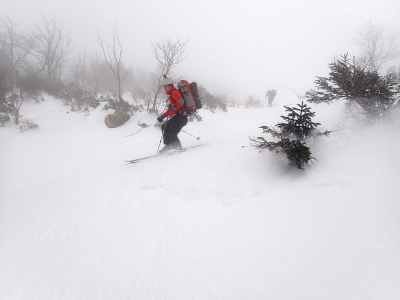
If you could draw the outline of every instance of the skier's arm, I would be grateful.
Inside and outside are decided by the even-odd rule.
[[[184,101],[180,92],[178,91],[174,91],[171,95],[170,99],[170,103],[167,110],[165,111],[163,115],[164,117],[176,115],[174,114],[178,111],[179,111],[184,108]]]

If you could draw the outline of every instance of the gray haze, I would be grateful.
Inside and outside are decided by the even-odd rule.
[[[73,45],[81,53],[90,54],[100,50],[97,39],[97,30],[106,41],[111,35],[111,24],[116,24],[124,51],[123,60],[127,65],[148,71],[155,69],[156,62],[153,57],[151,44],[166,38],[184,40],[188,38],[187,51],[190,56],[173,72],[178,76],[184,76],[189,80],[195,80],[204,85],[213,93],[227,94],[237,100],[242,100],[251,95],[263,99],[268,89],[278,89],[287,86],[301,94],[314,86],[315,76],[326,76],[328,64],[335,54],[340,55],[347,52],[351,55],[358,55],[358,50],[354,43],[357,27],[371,21],[389,28],[399,29],[400,1],[396,0],[319,1],[291,0],[270,1],[262,0],[250,0],[246,1],[228,0],[177,1],[173,0],[80,0],[58,1],[35,0],[2,0],[2,17],[9,16],[24,29],[41,22],[41,14],[47,18],[55,18],[57,23],[63,26],[64,31],[71,33]]]

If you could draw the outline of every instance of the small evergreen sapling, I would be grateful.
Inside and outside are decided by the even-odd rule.
[[[266,149],[272,152],[280,153],[284,153],[291,164],[300,169],[304,169],[305,165],[314,159],[311,153],[310,148],[306,146],[305,140],[314,135],[316,127],[321,124],[312,122],[312,118],[315,114],[308,106],[302,102],[301,104],[297,104],[298,107],[284,107],[289,112],[288,116],[281,116],[286,122],[276,124],[275,127],[261,126],[263,132],[271,135],[275,138],[281,139],[277,142],[269,142],[262,137],[254,138],[249,139],[254,143],[251,145],[261,152]],[[326,131],[323,133],[317,133],[317,135],[329,135],[330,131]]]
[[[312,117],[315,117],[315,112],[311,112],[311,108],[302,102],[301,104],[297,104],[298,107],[291,107],[284,106],[287,112],[289,112],[288,116],[281,116],[287,123],[279,123],[275,126],[282,130],[282,132],[286,134],[290,137],[293,136],[297,138],[302,140],[307,138],[311,136],[315,128],[322,124],[312,122]]]

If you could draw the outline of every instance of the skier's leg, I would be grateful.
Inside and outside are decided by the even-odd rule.
[[[161,125],[161,129],[163,133],[163,141],[165,145],[167,145],[171,144],[171,141],[168,133],[170,129],[171,125],[171,123],[173,119],[171,119]]]
[[[178,135],[182,128],[187,124],[188,120],[187,116],[185,115],[181,115],[183,116],[175,116],[171,123],[171,125],[168,131],[168,138],[172,147],[175,148],[181,148],[181,143],[178,137]]]

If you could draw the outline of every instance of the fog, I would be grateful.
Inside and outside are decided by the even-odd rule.
[[[183,76],[206,86],[212,93],[225,94],[234,99],[240,101],[251,95],[257,98],[263,99],[267,90],[274,88],[278,90],[287,87],[301,94],[312,87],[316,76],[326,76],[328,71],[327,66],[334,56],[346,54],[357,55],[358,48],[354,43],[357,27],[371,21],[389,28],[399,29],[400,1],[395,0],[363,1],[302,1],[296,0],[270,1],[260,0],[238,1],[233,0],[171,1],[83,0],[59,1],[37,0],[2,0],[2,17],[8,16],[25,29],[41,22],[42,15],[47,18],[54,18],[64,31],[71,34],[73,47],[76,53],[92,53],[101,51],[97,37],[97,31],[104,40],[111,38],[111,26],[116,24],[123,50],[122,60],[128,65],[137,70],[152,71],[157,65],[152,53],[152,43],[168,38],[182,41],[189,39],[186,48],[189,57],[173,70],[175,76]]]

